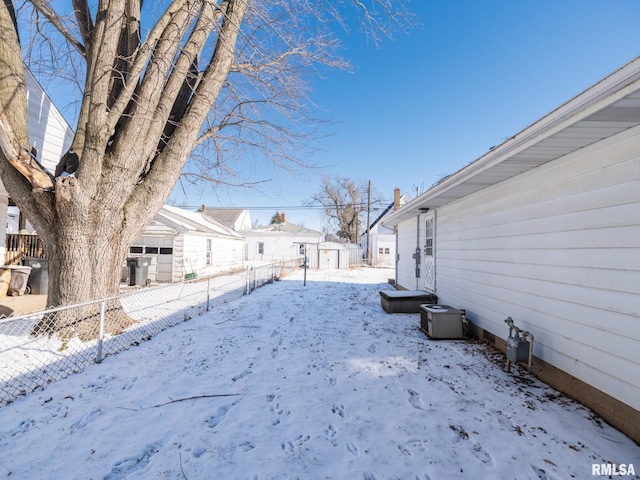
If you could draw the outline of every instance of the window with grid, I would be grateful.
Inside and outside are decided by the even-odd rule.
[[[425,248],[425,256],[433,256],[433,219],[431,218],[426,220]]]
[[[206,248],[206,265],[212,265],[212,239],[207,239]]]

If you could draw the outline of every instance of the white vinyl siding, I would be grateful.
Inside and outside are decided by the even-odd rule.
[[[244,240],[240,238],[208,237],[190,234],[184,236],[184,245],[185,273],[190,273],[192,266],[194,272],[201,276],[208,275],[219,272],[229,270],[238,265],[242,265],[242,256],[244,248]],[[207,264],[207,241],[211,241],[212,245],[211,263]]]
[[[245,236],[247,247],[245,251],[245,260],[252,261],[264,261],[275,262],[285,260],[302,259],[305,253],[300,249],[300,245],[311,245],[318,244],[324,238],[324,234],[298,234],[283,232],[273,232],[247,231],[241,233]],[[262,244],[262,253],[259,252]]]
[[[37,160],[48,170],[53,173],[60,158],[67,150],[71,144],[73,137],[73,132],[60,113],[47,96],[44,91],[34,78],[29,70],[25,69],[27,93],[27,116],[30,147],[35,147],[37,151]],[[2,227],[0,233],[0,262],[4,263],[4,256],[7,213],[8,194],[0,181],[0,208],[4,213],[0,214],[0,223]]]
[[[53,174],[60,158],[69,148],[73,139],[73,132],[60,113],[53,104],[28,69],[25,70],[28,101],[28,129],[31,146],[36,148],[38,161]]]
[[[511,315],[518,327],[531,331],[535,337],[535,355],[636,409],[640,409],[640,295],[640,146],[640,126],[438,209],[437,233],[437,293],[440,302],[466,309],[470,321],[503,338],[509,333],[503,319]]]
[[[389,266],[391,267],[395,265],[395,255],[396,251],[395,234],[379,234],[371,235],[370,241],[371,259],[373,266]]]

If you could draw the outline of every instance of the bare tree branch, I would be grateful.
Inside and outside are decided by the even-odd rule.
[[[119,290],[120,269],[130,245],[165,202],[182,172],[193,180],[203,179],[221,185],[232,183],[259,186],[274,168],[310,171],[309,153],[326,132],[327,119],[320,119],[310,94],[310,80],[337,69],[349,69],[333,27],[351,27],[354,11],[361,27],[375,41],[407,26],[403,0],[315,0],[178,0],[149,4],[139,0],[75,0],[51,3],[47,0],[23,0],[16,11],[11,0],[4,0],[0,7],[0,165],[3,183],[22,211],[26,213],[47,246],[50,304],[60,305],[111,295]],[[62,156],[55,181],[24,153],[29,143],[23,55],[42,72],[48,65],[52,75],[63,69],[62,78],[69,79],[76,73],[78,111],[72,148]],[[349,197],[351,218],[343,229],[345,233],[359,227],[357,197]],[[69,158],[79,165],[73,176],[61,175]],[[18,33],[25,31],[27,41],[21,45]],[[245,175],[243,168],[258,175]]]
[[[72,34],[63,24],[60,17],[46,1],[42,0],[32,0],[31,3],[35,9],[45,17],[57,30],[83,57],[86,56],[86,50],[83,44],[75,38]]]
[[[337,236],[351,243],[358,243],[361,230],[367,230],[361,228],[362,216],[370,206],[372,210],[384,203],[380,194],[373,189],[371,202],[368,204],[368,184],[364,182],[358,182],[346,177],[337,177],[332,179],[328,178],[323,178],[321,191],[313,195],[308,203],[310,205],[322,205],[325,215],[330,224],[334,226]]]

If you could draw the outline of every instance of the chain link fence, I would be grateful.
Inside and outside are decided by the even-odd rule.
[[[303,265],[303,261],[298,259],[263,265],[257,265],[247,268],[247,281],[245,290],[245,294],[249,294],[256,289],[266,284],[271,283]]]
[[[83,369],[91,363],[99,363],[106,357],[148,340],[157,333],[202,314],[220,304],[249,293],[257,288],[278,279],[300,266],[298,261],[250,267],[237,273],[154,287],[144,287],[98,301],[54,308],[39,312],[0,319],[0,407],[16,398]]]

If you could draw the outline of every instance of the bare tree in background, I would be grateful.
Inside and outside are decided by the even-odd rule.
[[[160,4],[135,0],[49,2],[42,0],[3,1],[0,7],[0,175],[8,193],[33,224],[44,243],[49,263],[49,305],[70,304],[118,293],[121,268],[129,247],[165,202],[189,159],[190,174],[205,180],[216,180],[223,171],[233,172],[235,159],[249,151],[282,166],[304,162],[298,152],[317,126],[305,79],[331,68],[347,68],[332,28],[352,26],[354,18],[375,43],[396,28],[404,28],[412,22],[401,0],[356,0],[345,2],[290,0],[174,0]],[[77,121],[71,149],[61,159],[55,176],[43,169],[29,154],[24,58],[38,62],[38,72],[71,72],[80,88]]]
[[[359,243],[362,230],[362,218],[369,208],[378,209],[384,202],[382,196],[375,191],[371,191],[371,200],[368,202],[368,182],[360,182],[347,177],[337,177],[333,179],[323,178],[321,191],[311,197],[310,204],[321,205],[328,221],[334,228],[335,234],[340,238],[352,243]]]

